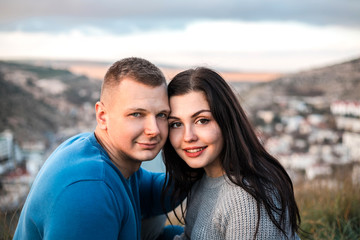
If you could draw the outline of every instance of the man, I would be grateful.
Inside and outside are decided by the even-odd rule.
[[[106,73],[102,87],[100,101],[95,104],[97,125],[94,133],[84,133],[73,137],[61,144],[45,162],[35,181],[24,205],[15,234],[14,239],[68,239],[140,239],[141,218],[163,213],[160,198],[164,178],[163,174],[150,173],[140,168],[141,162],[154,159],[163,146],[168,135],[168,125],[167,118],[170,111],[168,101],[165,78],[158,68],[146,60],[137,58],[127,58],[113,64]]]

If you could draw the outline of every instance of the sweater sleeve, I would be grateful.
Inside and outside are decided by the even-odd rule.
[[[126,218],[126,214],[120,212],[120,208],[118,208],[114,195],[110,188],[103,181],[80,181],[68,186],[60,195],[54,203],[46,220],[44,226],[44,239],[65,239],[69,240],[90,239],[117,239],[121,227],[122,221],[119,216]]]
[[[220,206],[220,211],[223,212],[223,220],[221,226],[223,230],[224,238],[229,240],[244,239],[253,239],[256,230],[257,218],[258,220],[257,213],[256,201],[248,194],[242,190],[232,188],[224,195],[225,199]]]
[[[222,227],[224,231],[225,239],[233,240],[242,239],[253,239],[254,235],[256,232],[256,227],[258,223],[258,212],[256,200],[248,193],[244,190],[238,187],[233,187],[232,189],[227,191],[225,200],[221,206],[221,210],[224,214],[224,219]],[[285,239],[285,236],[277,228],[273,223],[267,213],[263,205],[260,205],[260,217],[259,228],[255,239]]]

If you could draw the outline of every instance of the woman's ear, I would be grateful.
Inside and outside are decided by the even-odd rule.
[[[96,117],[97,123],[100,129],[105,130],[107,129],[107,112],[105,107],[103,103],[99,101],[98,101],[95,106],[96,113]]]

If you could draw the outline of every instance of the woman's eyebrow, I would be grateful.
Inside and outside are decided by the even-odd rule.
[[[197,116],[204,112],[212,112],[210,110],[204,109],[205,110],[201,110],[195,113],[191,116],[192,118]]]
[[[206,109],[202,109],[204,110],[200,110],[196,112],[192,115],[191,114],[191,118],[193,118],[199,115],[204,112],[210,112],[211,114],[211,111]],[[168,118],[168,119],[172,119],[179,120],[180,118],[175,116],[171,116],[171,114]]]
[[[179,118],[174,116],[169,116],[168,119],[172,119],[179,120]]]

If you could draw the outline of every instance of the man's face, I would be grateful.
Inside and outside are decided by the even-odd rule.
[[[165,85],[154,87],[145,85],[135,81],[130,78],[124,78],[121,82],[111,93],[107,100],[103,103],[106,110],[106,123],[108,138],[109,150],[118,157],[125,160],[136,161],[144,161],[154,159],[162,148],[166,140],[168,133],[168,123],[167,118],[170,111],[166,89]]]

